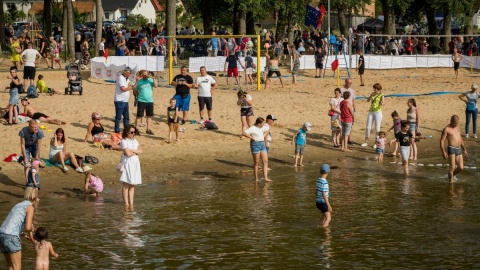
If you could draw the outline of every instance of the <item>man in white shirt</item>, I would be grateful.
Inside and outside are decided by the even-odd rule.
[[[206,104],[208,116],[210,122],[212,119],[212,91],[216,89],[217,84],[215,80],[211,76],[207,74],[206,68],[203,65],[200,69],[201,76],[197,77],[195,85],[195,88],[198,88],[198,98],[199,108],[200,122],[203,123],[203,111]]]
[[[341,88],[340,89],[342,96],[345,91],[349,91],[350,92],[350,96],[348,100],[351,105],[352,105],[354,112],[353,111],[354,115],[355,118],[356,105],[355,100],[356,96],[355,91],[352,87],[351,89],[352,81],[352,79],[350,78],[346,78],[345,81],[345,85]],[[348,137],[348,144],[353,144],[353,142],[351,140],[350,134]]]
[[[115,111],[115,125],[114,129],[115,133],[120,133],[120,121],[123,115],[123,120],[124,128],[129,125],[129,105],[128,103],[130,95],[130,90],[133,90],[135,86],[129,80],[131,73],[131,69],[128,67],[126,67],[121,75],[117,77],[115,95],[114,99]]]
[[[30,84],[28,85],[34,85],[34,81],[36,72],[36,65],[41,58],[42,57],[38,51],[34,49],[33,48],[33,43],[29,42],[27,46],[27,49],[22,52],[20,56],[20,60],[23,65],[24,63],[24,76],[23,74],[24,84],[23,82],[24,87],[27,87],[26,80],[30,80]]]

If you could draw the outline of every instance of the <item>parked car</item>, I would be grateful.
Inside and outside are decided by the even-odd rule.
[[[93,31],[94,29],[94,28],[86,26],[88,25],[82,24],[76,24],[75,27],[76,30],[79,31]]]
[[[104,21],[103,22],[103,27],[118,27],[118,26],[114,21],[106,20]],[[93,21],[85,23],[86,26],[90,28],[95,29],[96,27],[96,21]]]

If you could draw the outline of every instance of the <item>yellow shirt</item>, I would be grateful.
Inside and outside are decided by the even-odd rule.
[[[38,80],[36,86],[36,88],[40,90],[40,92],[48,93],[46,92],[48,92],[48,88],[46,86],[45,82],[42,80]]]
[[[11,57],[11,61],[18,62],[20,61],[20,53],[17,53],[15,49],[16,47],[20,47],[20,43],[17,41],[16,41],[11,44],[11,53],[12,51]]]

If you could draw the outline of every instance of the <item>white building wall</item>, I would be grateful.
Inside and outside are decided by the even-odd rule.
[[[130,14],[140,14],[146,17],[149,22],[151,23],[155,23],[156,15],[154,7],[150,0],[139,0],[133,10],[131,10]]]
[[[7,4],[14,3],[19,11],[22,10],[28,17],[28,12],[31,8],[33,4],[33,2],[40,2],[40,1],[29,1],[28,3],[22,4],[22,1],[19,0],[15,1],[6,1],[4,0],[3,7],[4,12],[8,12],[8,9]],[[25,19],[26,21],[26,18]]]
[[[473,26],[480,27],[480,9],[473,17]]]

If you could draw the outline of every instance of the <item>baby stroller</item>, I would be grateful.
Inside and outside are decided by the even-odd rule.
[[[81,74],[80,71],[80,67],[79,63],[72,63],[68,65],[67,70],[68,85],[65,89],[65,95],[69,94],[72,95],[74,91],[75,92],[79,92],[80,95],[82,95],[83,91]]]

